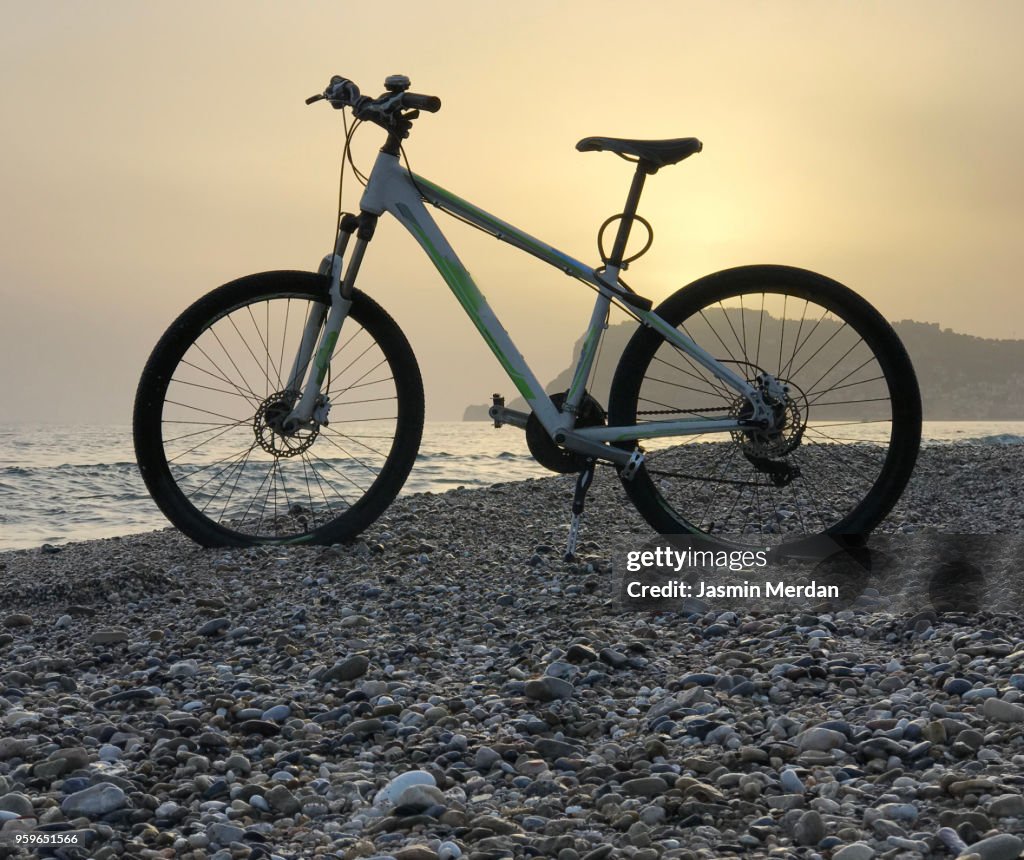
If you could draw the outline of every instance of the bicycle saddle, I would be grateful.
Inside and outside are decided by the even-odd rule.
[[[650,141],[601,137],[587,137],[576,143],[576,149],[581,152],[590,151],[610,151],[622,156],[631,155],[648,164],[655,170],[661,167],[672,165],[703,149],[701,141],[695,138],[686,138]]]

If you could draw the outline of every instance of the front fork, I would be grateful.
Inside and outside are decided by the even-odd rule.
[[[345,212],[341,217],[334,252],[324,258],[319,267],[319,274],[330,276],[329,296],[330,300],[329,312],[323,305],[318,305],[307,321],[289,378],[286,390],[297,394],[301,390],[301,397],[283,423],[283,430],[290,432],[316,424],[326,424],[330,403],[321,393],[321,387],[326,376],[342,326],[352,305],[352,291],[367,245],[373,234],[378,216],[363,212],[359,217]],[[343,279],[342,274],[344,255],[353,232],[357,234],[356,242]],[[303,376],[307,382],[302,385]]]

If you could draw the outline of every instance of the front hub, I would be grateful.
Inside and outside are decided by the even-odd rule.
[[[285,425],[297,399],[296,392],[281,391],[271,395],[262,402],[253,419],[253,424],[256,440],[265,451],[275,457],[290,458],[303,453],[309,449],[319,434],[319,426],[315,423],[311,426],[286,429]]]

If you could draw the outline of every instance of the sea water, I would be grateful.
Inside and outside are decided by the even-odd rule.
[[[135,465],[130,426],[27,425],[0,426],[0,551],[129,534],[166,527],[168,523],[149,496]],[[530,456],[523,433],[510,425],[497,430],[486,422],[426,422],[420,453],[402,492],[441,492],[459,487],[473,488],[551,475]],[[987,445],[1024,444],[1024,422],[924,422],[924,443]],[[845,438],[862,436],[871,441],[874,425],[865,424],[862,429],[852,424],[844,428]]]

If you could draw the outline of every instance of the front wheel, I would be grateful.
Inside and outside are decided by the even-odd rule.
[[[649,328],[641,328],[628,343],[614,375],[609,404],[609,425],[641,427],[636,439],[619,444],[644,449],[645,463],[632,479],[623,481],[626,492],[644,518],[663,536],[706,535],[727,545],[766,546],[798,543],[805,535],[865,535],[881,522],[899,498],[913,470],[920,442],[921,404],[915,374],[905,350],[892,328],[865,300],[837,282],[804,270],[779,266],[749,266],[718,272],[679,290],[657,308],[658,315],[751,384],[767,373],[778,383],[775,399],[766,398],[776,418],[771,432],[747,429],[680,437],[644,438],[641,425],[653,421],[750,416],[750,406],[745,400],[686,353]]]
[[[165,515],[185,534],[205,547],[285,543],[334,543],[353,537],[374,521],[397,496],[415,460],[424,424],[424,397],[418,366],[406,338],[390,316],[370,298],[356,290],[321,388],[330,404],[328,422],[301,429],[286,428],[284,421],[298,394],[286,388],[308,318],[320,319],[330,302],[328,277],[302,272],[269,272],[234,280],[197,301],[174,322],[155,347],[141,378],[134,407],[134,441],[139,467],[149,491]]]

